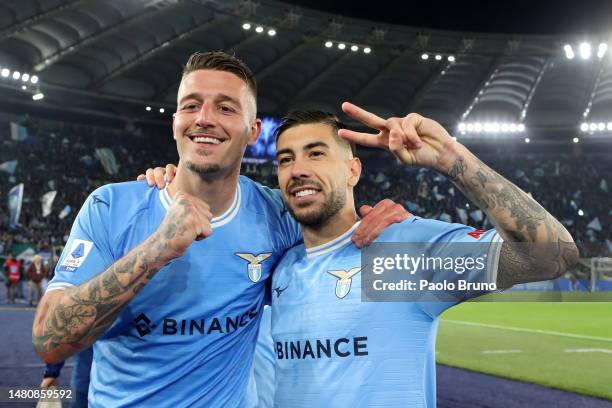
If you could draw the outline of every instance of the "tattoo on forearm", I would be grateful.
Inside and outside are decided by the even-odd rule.
[[[456,180],[462,175],[463,175],[467,167],[464,162],[464,159],[461,155],[455,162],[448,170],[448,174],[451,180],[455,181]]]
[[[145,244],[145,248],[136,248],[114,264],[107,270],[86,283],[66,290],[67,296],[62,297],[58,304],[46,305],[45,312],[39,314],[35,321],[33,333],[33,342],[37,351],[43,353],[52,351],[63,345],[68,345],[76,349],[82,348],[92,343],[109,328],[124,307],[146,284],[159,270],[150,265],[160,265],[160,253],[179,228],[175,224],[164,233],[164,239],[159,242],[155,240]]]
[[[460,156],[449,168],[447,173],[461,191],[487,214],[505,239],[518,245],[503,244],[500,259],[500,266],[505,272],[500,283],[507,287],[515,283],[551,279],[558,276],[577,262],[578,254],[577,249],[570,235],[562,225],[532,198],[509,181],[478,160],[469,162]],[[532,244],[542,244],[546,247],[536,246]],[[521,242],[523,247],[519,248]]]

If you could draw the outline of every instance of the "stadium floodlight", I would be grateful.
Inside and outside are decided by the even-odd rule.
[[[530,144],[530,137],[529,139],[528,137],[524,139],[524,142],[528,144],[529,142]]]
[[[580,130],[583,132],[587,132],[589,129],[589,124],[585,122],[580,125]]]
[[[149,106],[146,106],[145,110],[147,111],[151,111],[153,109]]]
[[[12,78],[15,80],[19,79],[21,75],[21,73],[17,71],[13,72]]]
[[[460,124],[459,122],[458,128],[460,132],[465,132],[466,128],[466,124],[462,122]]]
[[[24,73],[23,75],[22,73],[21,80],[24,82],[28,82],[30,78],[30,75],[26,73]]]
[[[599,59],[601,59],[605,56],[608,46],[606,43],[600,43],[598,48],[598,52],[597,55]]]
[[[584,42],[579,45],[579,50],[581,58],[585,60],[590,58],[591,54],[591,45],[588,43]]]
[[[581,209],[578,210],[578,215],[582,217],[583,215],[584,217],[584,211]]]
[[[38,82],[39,78],[35,75],[34,75],[30,78],[30,82],[33,84],[39,83]]]
[[[477,122],[474,125],[474,131],[478,133],[482,131],[483,127],[481,123]]]
[[[165,109],[163,108],[159,108],[159,113],[162,113],[162,115],[165,111]]]
[[[606,124],[604,123],[599,123],[597,124],[597,128],[600,132],[601,131],[605,130],[606,126]]]
[[[371,52],[371,48],[369,47],[365,47],[363,50],[365,54],[369,54]]]
[[[38,92],[32,96],[32,99],[36,101],[42,100],[44,98],[44,94],[42,92]]]
[[[276,30],[272,29],[268,30],[268,35],[271,36],[275,36],[276,34]]]
[[[330,48],[334,45],[333,44],[331,41],[327,41],[326,43],[325,41],[325,47]]]
[[[242,26],[243,29],[246,30],[250,30],[251,28],[251,24],[249,23],[244,23]]]
[[[612,131],[612,122],[608,122],[607,125],[607,129],[608,131]]]
[[[572,46],[570,44],[566,44],[564,47],[564,49],[566,56],[567,59],[573,59],[575,56]]]
[[[27,86],[26,85],[22,85],[21,88],[22,90],[26,90],[27,88]]]
[[[466,130],[469,132],[475,131],[474,130],[474,124],[470,123],[469,122],[466,126]]]
[[[511,123],[509,126],[509,130],[511,133],[515,133],[517,130],[517,125],[515,123]]]
[[[526,128],[525,129],[525,125],[521,123],[522,124],[518,124],[517,127],[518,132],[524,132]]]
[[[502,123],[500,127],[501,132],[506,133],[509,131],[509,127],[507,123]]]
[[[438,54],[435,56],[435,60],[440,61],[442,58],[442,56]]]
[[[262,33],[264,30],[265,29],[261,26],[257,26],[255,29],[256,32],[258,33]]]
[[[590,123],[589,126],[589,130],[593,132],[597,130],[597,124],[595,123]]]
[[[352,45],[350,49],[351,49],[351,51],[355,52],[359,50],[359,47],[356,45]]]
[[[574,137],[573,139],[573,143],[579,143],[580,139],[578,137]]]
[[[427,53],[425,53],[421,55],[421,58],[424,60],[428,60],[429,56]]]
[[[344,43],[339,43],[338,45],[338,49],[343,50],[347,47],[346,46]]]
[[[448,56],[447,60],[450,62],[454,62],[455,61],[455,57],[453,55],[449,55],[451,56]]]
[[[0,71],[0,75],[5,78],[9,76],[10,74],[10,70],[6,68],[4,68]]]

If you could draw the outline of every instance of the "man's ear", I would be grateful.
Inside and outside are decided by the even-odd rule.
[[[362,169],[362,165],[360,159],[356,157],[352,157],[354,158],[349,159],[349,170],[350,172],[348,180],[349,186],[354,187],[358,184],[360,177]]]
[[[249,136],[247,143],[250,145],[254,145],[256,143],[259,136],[261,132],[262,127],[262,123],[260,119],[259,118],[255,118],[251,125]]]

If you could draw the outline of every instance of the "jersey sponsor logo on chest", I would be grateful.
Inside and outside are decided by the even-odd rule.
[[[247,269],[247,274],[249,278],[253,283],[257,283],[261,279],[263,272],[263,267],[262,263],[268,258],[272,256],[272,252],[267,252],[256,255],[251,253],[235,253],[235,255],[239,257],[248,262]]]
[[[354,267],[347,271],[345,270],[332,270],[328,271],[329,274],[337,278],[335,289],[335,293],[338,298],[341,299],[347,296],[351,290],[352,282],[352,278],[361,271],[361,267]]]

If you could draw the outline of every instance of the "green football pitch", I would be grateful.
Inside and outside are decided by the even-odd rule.
[[[472,370],[612,400],[612,303],[526,302],[467,302],[444,312],[440,323],[437,342],[437,361],[443,364]]]

